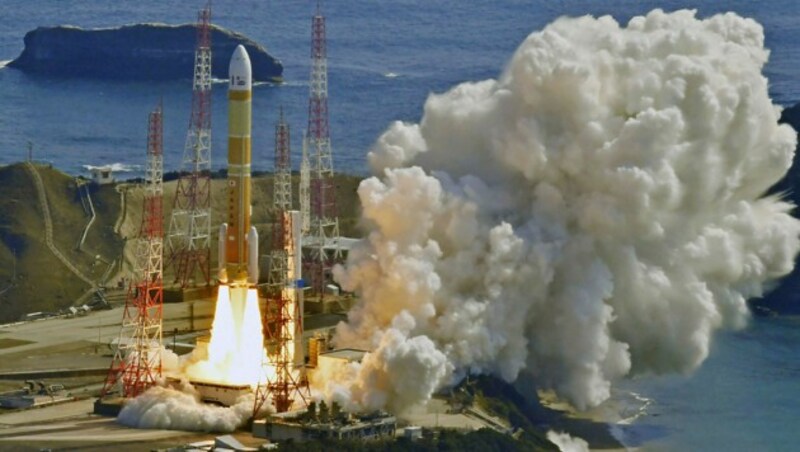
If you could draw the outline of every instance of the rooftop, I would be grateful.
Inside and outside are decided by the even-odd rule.
[[[339,359],[349,361],[361,361],[367,352],[363,350],[344,348],[346,349],[339,349],[329,352],[320,354],[320,358]]]

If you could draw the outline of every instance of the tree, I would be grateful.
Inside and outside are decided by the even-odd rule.
[[[319,405],[319,421],[322,423],[329,423],[330,421],[330,412],[328,407],[325,401],[323,400],[322,400]]]
[[[334,401],[333,400],[331,407],[331,417],[334,423],[335,422],[339,422],[344,420],[344,414],[342,411],[341,406],[338,402]]]

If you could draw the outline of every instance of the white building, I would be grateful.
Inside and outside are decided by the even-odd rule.
[[[110,184],[114,182],[113,174],[113,170],[111,166],[102,166],[100,167],[91,167],[90,172],[92,177],[92,181],[100,185]]]

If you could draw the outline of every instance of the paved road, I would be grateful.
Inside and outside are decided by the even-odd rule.
[[[109,310],[92,312],[85,316],[69,318],[51,318],[0,327],[0,339],[14,339],[31,342],[0,349],[0,371],[17,371],[60,368],[67,369],[109,365],[111,351],[107,345],[119,335],[123,309],[119,307]],[[213,305],[212,301],[196,301],[193,309],[189,303],[164,304],[164,333],[171,334],[176,328],[180,331],[188,331],[193,322],[195,330],[206,330],[210,327]],[[165,338],[166,345],[170,344],[170,338]],[[189,318],[194,315],[194,322]]]
[[[43,408],[5,414],[0,414],[0,444],[5,443],[56,442],[62,446],[72,446],[77,447],[81,444],[107,444],[121,442],[142,442],[186,436],[186,432],[163,430],[154,430],[132,429],[117,424],[115,419],[91,415],[94,399],[87,399]]]

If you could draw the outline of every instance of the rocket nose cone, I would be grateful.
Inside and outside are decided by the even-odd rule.
[[[239,91],[247,91],[251,90],[252,83],[251,76],[251,65],[248,53],[243,45],[238,45],[234,51],[230,61],[229,70],[229,89]]]
[[[235,49],[232,56],[232,60],[245,60],[249,61],[249,56],[247,52],[245,47],[241,44],[239,44]]]

